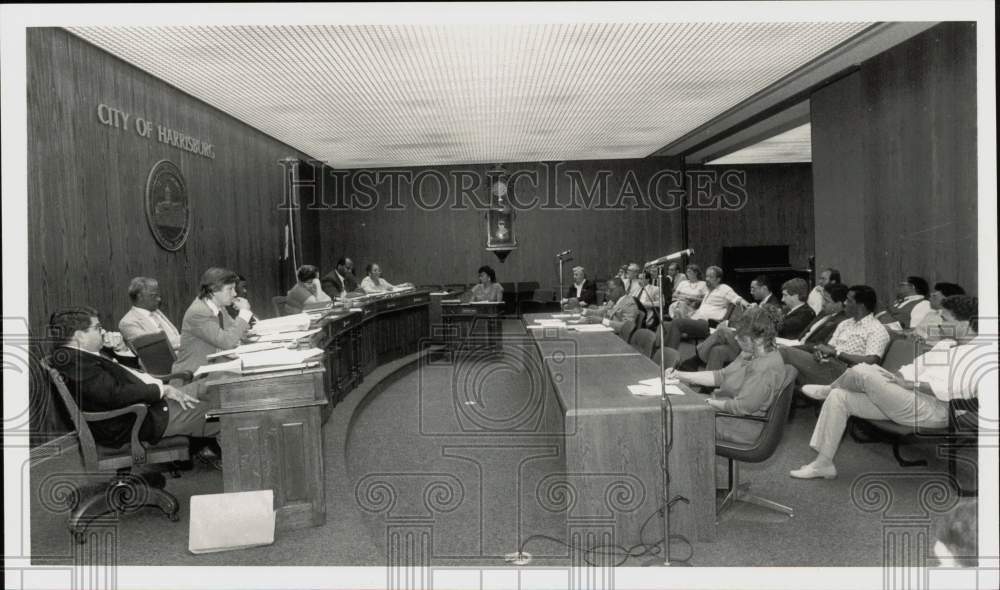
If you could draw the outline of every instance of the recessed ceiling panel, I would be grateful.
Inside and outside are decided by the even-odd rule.
[[[337,167],[388,166],[644,157],[763,89],[866,28],[870,23],[582,23],[541,25],[138,27],[93,27],[68,29],[73,33],[287,144]]]
[[[790,130],[706,163],[708,165],[733,164],[758,164],[811,162],[811,124],[805,124]]]

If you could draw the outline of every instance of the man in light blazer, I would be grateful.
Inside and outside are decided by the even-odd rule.
[[[629,335],[639,311],[634,298],[627,293],[622,279],[617,276],[608,281],[608,300],[602,307],[584,309],[583,314],[591,324],[599,322],[606,326],[613,328],[618,335],[626,339]]]
[[[194,300],[185,313],[182,321],[180,349],[173,367],[173,372],[184,371],[194,371],[199,367],[207,363],[207,356],[212,353],[237,347],[247,333],[252,315],[250,304],[246,299],[236,296],[236,285],[239,280],[237,273],[227,269],[213,267],[205,271],[201,278],[200,292],[199,297]],[[240,310],[236,318],[232,318],[224,309],[230,305],[234,305]]]
[[[131,344],[134,339],[143,335],[163,331],[175,352],[180,346],[180,333],[174,325],[160,310],[161,297],[157,280],[153,278],[143,277],[134,277],[130,283],[128,292],[133,306],[120,320],[118,326],[121,333],[127,344]]]

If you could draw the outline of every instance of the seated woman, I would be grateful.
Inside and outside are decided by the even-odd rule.
[[[959,344],[952,340],[942,340],[929,351],[915,358],[913,363],[893,373],[878,365],[861,363],[850,368],[829,385],[803,385],[803,394],[816,399],[825,399],[809,444],[818,454],[813,461],[790,473],[791,477],[800,479],[835,478],[838,473],[833,462],[849,417],[854,416],[870,420],[888,420],[913,428],[942,428],[948,425],[948,402],[952,399],[977,397],[979,388],[989,391],[996,390],[997,344],[995,338],[982,338]],[[962,305],[975,305],[973,297],[953,296],[968,299]]]
[[[701,268],[694,264],[689,264],[686,269],[685,278],[680,280],[673,288],[673,301],[669,308],[669,314],[671,318],[688,318],[700,304],[709,291],[707,284],[703,279],[703,274]]]
[[[381,278],[381,271],[378,264],[373,263],[366,266],[366,272],[367,276],[361,281],[360,289],[366,294],[375,294],[389,292],[395,290],[396,286]]]
[[[330,297],[322,290],[319,277],[319,269],[312,265],[302,265],[297,272],[298,281],[292,289],[288,291],[285,304],[289,312],[298,313],[302,311],[307,304],[330,301]]]
[[[785,371],[783,359],[774,345],[781,312],[773,306],[761,306],[749,310],[734,322],[733,327],[742,354],[722,370],[693,372],[666,370],[666,378],[675,378],[683,383],[719,388],[706,402],[718,411],[738,415],[763,416],[779,394],[784,380]],[[717,439],[736,443],[749,444],[755,440],[764,426],[763,422],[743,420],[729,416],[716,416]]]
[[[503,299],[503,286],[496,282],[496,275],[494,270],[488,265],[483,265],[478,270],[479,282],[471,289],[471,302],[501,302]]]

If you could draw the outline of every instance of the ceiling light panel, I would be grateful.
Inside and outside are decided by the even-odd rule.
[[[241,27],[70,28],[71,32],[287,144],[338,167],[388,166],[644,157],[732,107],[866,28],[869,23],[651,23],[647,24],[581,23],[541,25]]]
[[[811,124],[805,124],[706,163],[708,165],[719,165],[789,163],[811,162]]]

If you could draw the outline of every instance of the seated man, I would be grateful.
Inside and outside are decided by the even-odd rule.
[[[142,277],[135,277],[130,283],[128,293],[132,303],[132,308],[119,320],[119,329],[125,341],[130,345],[133,340],[142,335],[163,331],[175,352],[180,347],[180,333],[167,317],[160,310],[161,297],[157,280],[152,278]]]
[[[930,351],[917,357],[912,364],[903,367],[896,374],[873,364],[857,364],[828,386],[804,386],[802,392],[814,398],[825,400],[810,442],[817,455],[813,461],[790,473],[791,477],[803,479],[836,477],[837,471],[833,462],[849,417],[856,416],[871,420],[890,420],[898,424],[919,428],[942,428],[948,425],[948,400],[977,397],[977,389],[996,392],[996,374],[997,344],[995,340],[981,339],[959,346],[953,341],[942,341]],[[988,387],[985,381],[993,381]]]
[[[726,366],[738,357],[740,350],[733,331],[729,326],[721,325],[715,331],[698,344],[693,355],[679,364],[677,368],[688,371],[696,371],[703,363],[707,370],[719,370]],[[768,305],[780,308],[780,304],[773,296],[766,276],[760,275],[751,280],[750,292],[755,302],[749,306]]]
[[[345,257],[338,260],[335,269],[322,278],[321,282],[323,290],[331,299],[335,299],[339,297],[348,297],[355,293],[359,293],[359,284],[354,275],[353,270],[353,261]]]
[[[60,372],[82,411],[99,412],[115,410],[137,403],[147,404],[148,411],[139,432],[139,440],[154,444],[164,437],[179,435],[191,437],[215,437],[219,432],[219,422],[206,422],[205,414],[214,402],[198,400],[204,396],[206,380],[197,381],[180,388],[175,388],[141,372],[129,369],[100,354],[102,341],[102,330],[96,310],[88,307],[77,307],[58,311],[50,317],[50,333],[60,340],[52,355],[52,367]],[[96,441],[103,446],[117,448],[129,442],[134,422],[134,415],[128,414],[89,424]]]
[[[330,297],[321,289],[318,267],[311,265],[302,265],[297,271],[298,282],[287,293],[285,305],[289,312],[298,313],[302,311],[307,304],[323,302],[330,302]]]
[[[803,331],[796,339],[800,344],[796,347],[812,353],[816,345],[827,343],[838,325],[848,318],[844,308],[849,288],[838,282],[828,282],[823,290],[823,306],[820,314],[813,321],[809,323]]]
[[[710,266],[705,274],[708,291],[698,309],[688,318],[678,318],[666,324],[663,345],[672,348],[677,349],[682,337],[696,338],[701,339],[709,336],[710,321],[716,323],[725,319],[734,305],[745,307],[750,305],[738,295],[732,288],[722,282],[722,269],[716,266]]]
[[[930,303],[926,298],[929,294],[929,288],[926,280],[917,276],[908,276],[897,285],[896,300],[885,310],[876,316],[879,321],[896,329],[908,329],[912,326],[920,324],[924,317],[931,309]]]
[[[815,317],[815,313],[805,302],[808,291],[808,285],[804,279],[794,278],[785,282],[782,286],[782,302],[786,307],[785,314],[779,329],[779,337],[789,339],[797,338]]]
[[[942,324],[942,316],[941,311],[943,299],[955,295],[964,295],[965,291],[959,285],[945,282],[938,282],[934,286],[929,297],[930,309],[919,323],[911,324],[914,335],[932,344],[936,343],[939,339],[936,328]]]
[[[810,292],[807,299],[807,304],[813,309],[815,314],[819,315],[822,311],[823,305],[823,291],[826,285],[832,283],[842,284],[841,273],[836,269],[828,267],[821,272],[815,286]]]
[[[589,322],[595,323],[599,322],[606,326],[612,327],[619,336],[628,337],[624,333],[625,329],[632,327],[638,314],[638,308],[633,297],[626,293],[623,280],[617,276],[608,281],[608,301],[602,306],[594,308],[584,309],[583,314]]]
[[[626,267],[626,272],[623,281],[624,287],[629,296],[638,297],[641,287],[639,280],[639,274],[642,269],[638,263],[634,262],[630,262]]]
[[[207,355],[223,350],[238,347],[247,333],[252,315],[249,301],[236,296],[236,288],[239,278],[235,272],[221,268],[213,267],[205,271],[201,278],[199,295],[191,304],[185,313],[182,322],[180,350],[173,366],[173,372],[186,371],[193,372],[199,367],[207,363]],[[235,305],[239,310],[237,317],[233,318],[223,310],[230,305]]]
[[[595,305],[597,300],[597,288],[596,283],[592,280],[587,278],[584,267],[577,266],[572,269],[573,277],[573,285],[570,286],[560,304],[565,306],[574,307],[578,305],[582,307]]]
[[[839,323],[827,344],[818,344],[812,347],[812,352],[796,348],[782,348],[781,353],[786,364],[790,364],[798,370],[797,385],[814,384],[829,384],[851,366],[864,363],[878,364],[889,342],[889,335],[885,328],[872,314],[876,306],[877,297],[873,288],[863,285],[855,285],[848,289],[845,311],[849,318]]]

